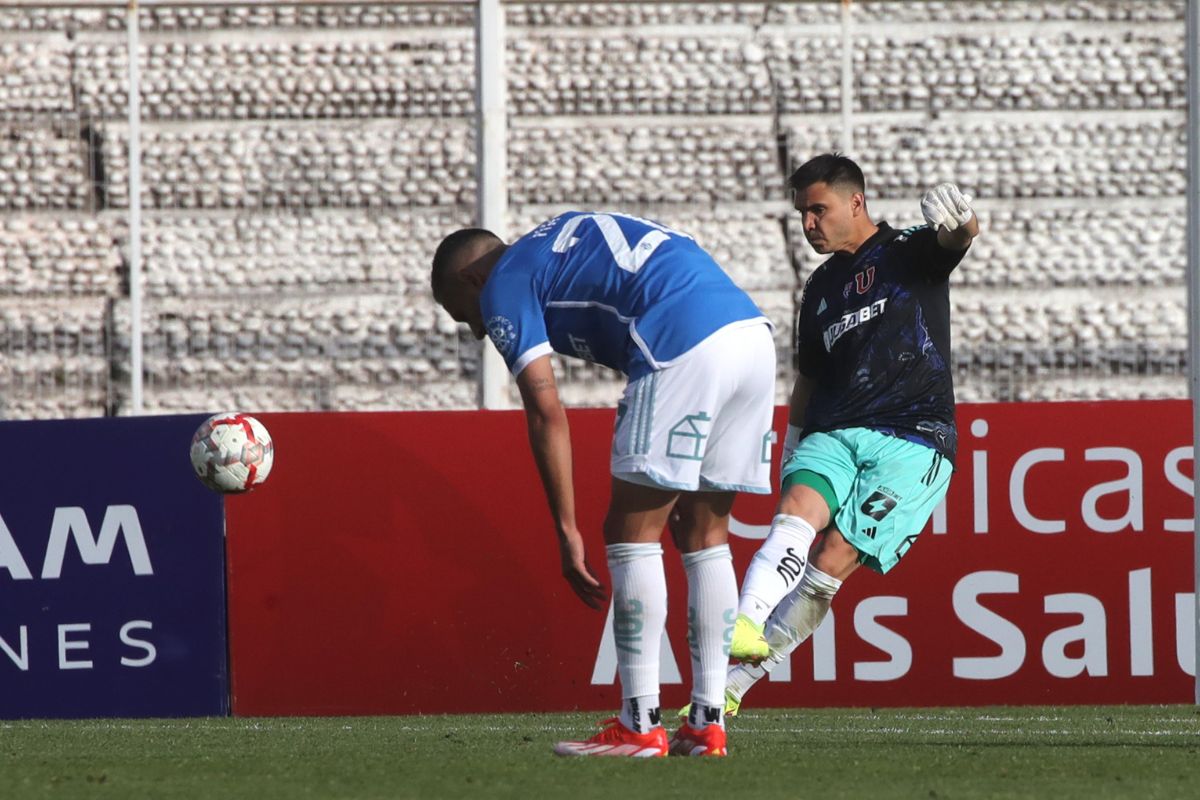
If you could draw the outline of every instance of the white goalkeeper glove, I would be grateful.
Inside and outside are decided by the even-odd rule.
[[[971,196],[964,195],[954,183],[942,183],[927,191],[921,200],[921,207],[924,218],[929,226],[936,231],[939,227],[943,227],[948,231],[953,231],[970,221],[974,213],[970,206]]]
[[[788,424],[787,429],[782,448],[781,459],[780,464],[781,468],[786,464],[797,447],[803,434],[803,429],[797,425]]]

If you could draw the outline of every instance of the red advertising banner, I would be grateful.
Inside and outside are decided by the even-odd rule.
[[[583,607],[560,577],[554,535],[528,446],[522,412],[262,414],[278,446],[275,469],[266,487],[227,502],[233,712],[244,715],[357,714],[614,709],[619,704],[613,645],[605,636],[606,615]],[[958,467],[946,502],[901,564],[885,577],[860,568],[841,590],[825,625],[746,700],[756,706],[884,706],[1186,702],[1191,698],[1194,661],[1190,408],[1182,401],[961,405]],[[607,501],[612,410],[571,411],[579,513],[593,566],[607,579],[600,528]],[[686,581],[668,538],[666,562],[671,602],[663,669],[663,703],[686,703],[690,668],[685,632]],[[773,515],[775,498],[744,496],[737,502],[732,547],[740,577]]]

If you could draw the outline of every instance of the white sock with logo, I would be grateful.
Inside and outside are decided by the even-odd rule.
[[[667,614],[667,590],[662,555],[662,546],[658,543],[620,543],[607,545],[606,552],[612,582],[613,630],[623,701],[619,720],[630,730],[643,733],[661,724],[661,713],[659,696],[659,666],[661,641]]]
[[[743,581],[738,611],[760,625],[764,623],[777,604],[797,586],[805,570],[809,551],[816,533],[812,525],[799,516],[779,514],[774,517],[768,536],[753,558]]]
[[[729,649],[738,601],[737,584],[729,545],[724,544],[681,555],[688,581],[688,637],[691,655],[693,682],[689,723],[693,728],[724,724],[724,694],[729,657]]]
[[[765,637],[770,647],[770,653],[760,666],[738,664],[730,668],[727,678],[729,692],[739,699],[759,680],[785,659],[817,629],[829,611],[834,596],[842,584],[841,580],[832,577],[810,564],[796,589],[781,601],[766,623]]]

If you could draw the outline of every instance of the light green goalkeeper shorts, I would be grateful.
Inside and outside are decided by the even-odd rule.
[[[832,522],[859,553],[859,562],[880,573],[886,573],[898,563],[912,545],[947,492],[953,468],[946,458],[932,448],[865,428],[850,428],[833,431],[813,433],[805,436],[782,468],[781,485],[787,486],[789,476],[802,470],[812,471],[827,480],[838,503]]]

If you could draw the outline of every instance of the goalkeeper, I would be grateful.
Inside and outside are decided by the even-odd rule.
[[[788,180],[807,240],[819,254],[833,254],[812,273],[804,287],[796,329],[797,378],[791,398],[789,424],[783,450],[780,503],[767,539],[753,558],[743,582],[730,656],[743,662],[730,669],[725,711],[734,713],[748,689],[808,637],[822,621],[839,587],[861,564],[885,574],[905,555],[948,489],[956,451],[955,405],[950,366],[949,277],[980,229],[968,200],[954,184],[943,183],[926,192],[920,205],[927,225],[898,231],[868,216],[863,173],[853,161],[840,154],[823,154],[802,165]]]

